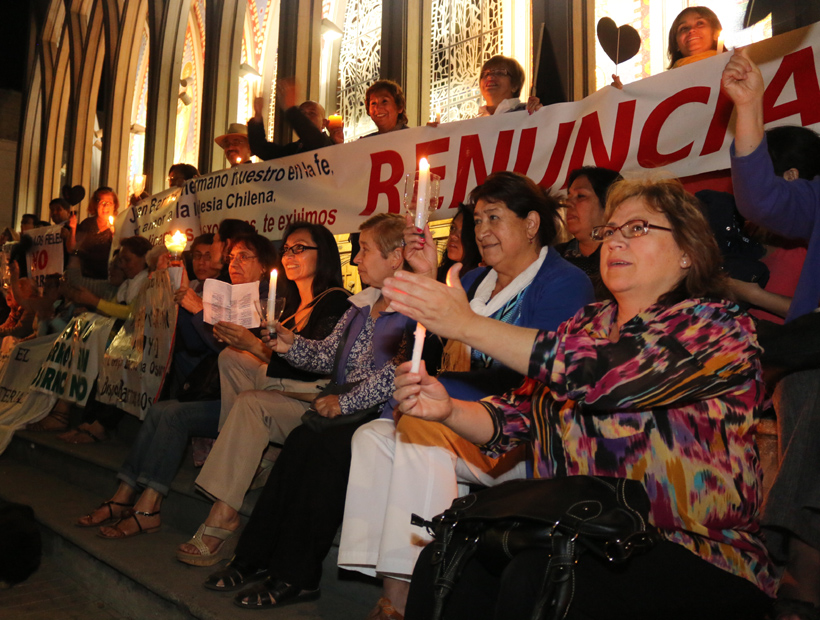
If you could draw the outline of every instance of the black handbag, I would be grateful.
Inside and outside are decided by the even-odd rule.
[[[456,499],[449,509],[428,522],[413,514],[412,524],[427,527],[436,539],[432,543],[435,580],[435,609],[432,620],[440,619],[447,598],[467,562],[474,558],[492,572],[499,573],[518,552],[538,548],[548,551],[551,557],[532,616],[532,620],[557,620],[565,617],[572,601],[575,565],[581,553],[589,551],[614,563],[623,563],[634,553],[649,550],[660,537],[648,523],[649,499],[642,484],[634,480],[588,476],[573,476],[565,478],[509,481]]]
[[[316,411],[313,404],[301,417],[302,424],[315,432],[320,433],[329,429],[343,425],[362,423],[376,418],[380,413],[383,403],[379,403],[370,407],[345,415],[338,415],[332,418],[324,417]],[[350,382],[342,384],[332,381],[319,392],[317,399],[325,396],[342,394],[352,391],[361,381]],[[334,365],[334,369],[338,369],[342,362],[341,358],[350,332],[351,322],[345,328],[336,351]]]
[[[377,418],[381,410],[382,403],[368,408],[359,410],[350,414],[337,416],[332,418],[324,417],[317,412],[313,405],[302,415],[301,421],[303,425],[318,433],[322,432],[328,429],[347,424],[362,423]],[[343,384],[338,384],[332,381],[318,393],[317,398],[329,395],[335,395],[347,393],[358,385],[360,381]]]

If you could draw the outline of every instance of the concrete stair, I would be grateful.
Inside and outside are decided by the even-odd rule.
[[[125,618],[187,618],[218,619],[247,618],[249,612],[235,607],[230,593],[221,594],[204,589],[201,582],[217,567],[199,568],[180,563],[173,555],[177,545],[190,537],[208,513],[211,503],[193,489],[197,471],[188,453],[162,507],[163,526],[160,532],[119,541],[104,540],[96,536],[96,528],[80,529],[72,524],[111,495],[116,487],[115,475],[126,454],[139,422],[127,415],[117,438],[101,444],[70,445],[58,440],[53,433],[19,432],[0,459],[0,501],[25,503],[32,506],[43,531],[46,555],[57,563],[62,571]],[[337,547],[333,547],[325,562],[321,597],[318,601],[289,606],[267,612],[267,616],[285,619],[363,619],[377,599],[380,591],[374,580],[336,568]],[[245,516],[249,515],[259,491],[247,495],[242,511]]]

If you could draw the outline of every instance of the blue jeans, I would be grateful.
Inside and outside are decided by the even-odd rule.
[[[196,436],[213,438],[217,437],[221,401],[207,401],[183,402],[175,400],[156,402],[149,410],[127,457],[118,474],[118,478],[133,488],[150,487],[165,496],[178,470],[186,449],[189,437]]]

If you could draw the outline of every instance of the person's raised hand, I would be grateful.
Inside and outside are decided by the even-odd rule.
[[[437,270],[437,249],[428,225],[426,224],[423,230],[419,230],[415,225],[411,216],[407,213],[406,218],[407,225],[404,232],[404,258],[415,273],[435,279]]]
[[[282,109],[287,110],[295,106],[296,104],[296,84],[294,79],[290,78],[283,78],[277,81],[277,103]]]
[[[621,81],[619,76],[616,74],[612,74],[612,81],[611,86],[620,90],[623,90],[623,85]]]
[[[287,353],[295,340],[295,336],[294,332],[286,328],[279,322],[276,326],[276,337],[270,338],[263,336],[263,341],[268,348],[277,353],[282,354]]]
[[[528,112],[528,114],[532,114],[540,109],[544,106],[542,105],[539,98],[535,96],[530,96],[527,101],[526,107]]]
[[[263,112],[264,101],[263,97],[255,97],[253,103],[254,114],[253,118],[257,121],[263,121],[262,111]]]
[[[424,364],[421,365],[418,373],[411,373],[412,362],[408,361],[399,366],[396,371],[394,382],[395,386],[394,397],[398,402],[398,410],[403,414],[427,420],[442,422],[449,418],[452,412],[453,404],[444,386],[436,378],[428,376]]]
[[[762,102],[764,87],[763,77],[758,67],[749,57],[746,48],[738,48],[733,53],[723,71],[721,78],[721,87],[737,107],[755,103]]]
[[[442,337],[462,340],[462,331],[477,317],[470,307],[467,296],[458,278],[462,264],[458,263],[448,271],[448,286],[433,279],[405,271],[398,272],[391,278],[386,279],[382,292],[391,302],[392,308],[410,318],[420,322],[430,331]]]

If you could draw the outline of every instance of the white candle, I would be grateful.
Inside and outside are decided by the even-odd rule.
[[[427,158],[421,158],[419,162],[418,185],[416,209],[415,224],[418,229],[423,229],[427,221],[429,204],[428,197],[428,192],[430,173],[430,167]]]
[[[439,105],[437,105],[435,111],[435,122],[436,124],[440,124],[441,120],[441,109]]]
[[[276,295],[276,290],[278,274],[276,269],[272,269],[270,276],[269,291],[267,305],[267,322],[268,330],[272,333],[275,329],[275,317]]]
[[[414,334],[414,343],[411,361],[411,373],[418,373],[420,369],[421,358],[425,336],[426,336],[426,328],[418,321]]]

